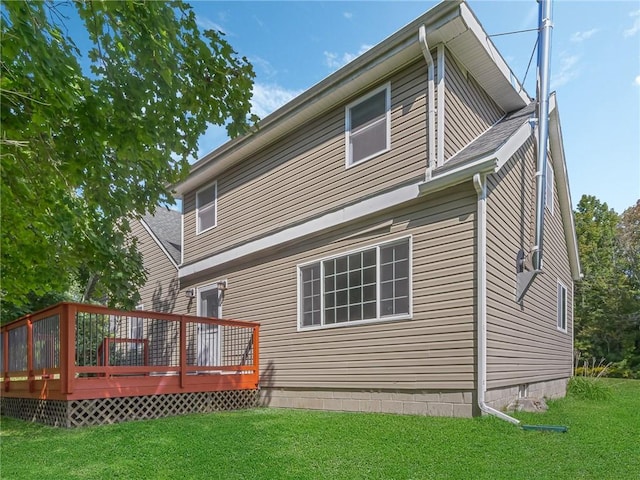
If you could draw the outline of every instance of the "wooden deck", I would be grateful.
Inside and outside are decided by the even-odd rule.
[[[66,401],[202,392],[257,390],[259,381],[259,325],[251,322],[207,318],[141,311],[118,311],[97,306],[71,303],[61,303],[3,326],[0,330],[0,373],[2,382],[1,397],[12,398]]]

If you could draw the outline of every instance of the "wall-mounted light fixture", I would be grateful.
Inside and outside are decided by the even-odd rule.
[[[217,282],[217,288],[219,291],[224,293],[227,289],[228,288],[226,280],[222,280]]]
[[[185,294],[187,298],[191,299],[195,298],[196,295],[195,288],[190,288],[185,291]]]

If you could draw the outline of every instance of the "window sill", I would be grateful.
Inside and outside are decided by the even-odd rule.
[[[392,316],[366,320],[362,320],[347,322],[343,322],[324,325],[302,326],[298,323],[297,331],[302,332],[322,330],[332,329],[346,327],[352,327],[365,325],[390,323],[402,321],[412,320],[412,314],[404,314],[406,315]]]

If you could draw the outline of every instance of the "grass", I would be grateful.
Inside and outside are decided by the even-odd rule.
[[[640,380],[607,380],[613,393],[609,399],[597,401],[571,398],[550,402],[550,410],[543,414],[515,414],[526,424],[567,425],[569,433],[557,433],[525,431],[493,417],[466,419],[262,409],[230,413],[204,414],[70,430],[59,429],[3,418],[0,433],[0,475],[2,479],[280,479],[603,479],[637,479],[640,466]]]

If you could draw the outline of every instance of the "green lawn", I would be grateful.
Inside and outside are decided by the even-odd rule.
[[[608,380],[614,389],[612,399],[597,402],[566,399],[550,403],[550,410],[544,414],[516,414],[526,424],[568,425],[569,433],[530,432],[494,418],[458,419],[373,414],[339,413],[262,409],[239,412],[187,416],[98,427],[68,430],[39,426],[7,418],[2,419],[0,438],[1,442],[0,475],[1,479],[163,479],[276,479],[353,479],[362,478],[397,479],[640,479],[640,380]]]

